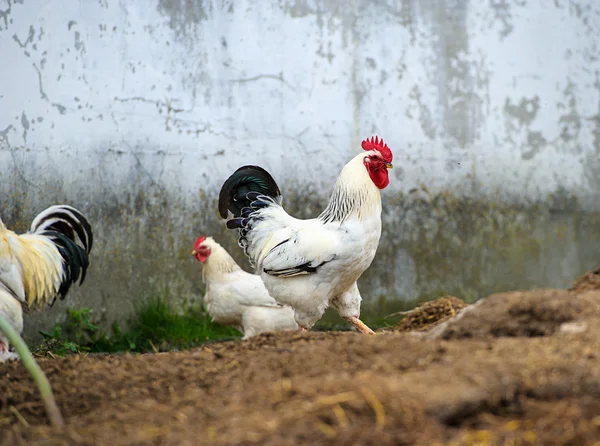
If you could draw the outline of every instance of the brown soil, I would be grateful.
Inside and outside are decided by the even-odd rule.
[[[413,331],[425,331],[430,329],[451,318],[456,316],[459,311],[467,306],[464,301],[453,296],[445,296],[419,305],[411,311],[399,313],[396,314],[405,314],[405,316],[397,326],[390,329],[384,329],[380,331],[404,332]]]
[[[30,444],[43,445],[77,444],[244,445],[363,445],[508,444],[579,445],[600,442],[600,290],[581,294],[567,291],[541,290],[493,295],[460,311],[457,316],[426,332],[386,333],[369,336],[352,333],[292,333],[260,336],[249,341],[224,342],[184,352],[142,355],[82,356],[39,360],[52,384],[68,426],[61,431],[49,427],[36,391],[20,363],[0,365],[0,445]]]
[[[580,277],[575,281],[570,290],[579,293],[588,291],[593,290],[600,290],[600,267],[595,270],[591,271]]]

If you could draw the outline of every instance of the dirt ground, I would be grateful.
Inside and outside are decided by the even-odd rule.
[[[394,314],[403,315],[405,316],[396,327],[380,329],[380,331],[404,332],[417,331],[426,331],[457,315],[458,311],[468,306],[465,302],[453,296],[445,296],[431,301],[422,303],[412,310]]]
[[[84,356],[39,360],[52,384],[68,427],[61,431],[49,427],[38,396],[20,362],[0,366],[0,445],[33,444],[127,445],[292,445],[301,444],[340,445],[500,445],[585,445],[600,441],[600,291],[537,290],[493,295],[459,311],[457,316],[435,325],[430,331],[382,332],[372,337],[351,332],[266,334],[248,341],[235,341],[213,344],[185,352],[141,355]]]

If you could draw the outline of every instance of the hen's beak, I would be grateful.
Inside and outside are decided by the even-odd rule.
[[[196,249],[195,251],[194,249],[191,254],[193,256],[195,256],[197,253]]]
[[[392,169],[393,167],[394,166],[390,163],[385,163],[385,167],[388,169]]]

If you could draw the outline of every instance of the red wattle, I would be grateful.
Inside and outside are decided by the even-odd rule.
[[[373,166],[373,163],[366,163],[366,167],[373,182],[379,189],[383,189],[389,185],[389,181],[388,170],[384,166],[378,167],[380,166]]]

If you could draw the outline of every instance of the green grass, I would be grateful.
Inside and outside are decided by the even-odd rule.
[[[109,331],[104,330],[96,323],[93,310],[88,308],[78,309],[68,308],[66,322],[56,325],[48,332],[40,331],[45,340],[31,351],[38,354],[63,356],[69,354],[85,352],[98,353],[139,352],[155,352],[187,349],[213,340],[239,338],[241,334],[235,329],[213,323],[200,306],[189,307],[183,312],[176,311],[165,296],[154,296],[147,299],[136,310],[125,331],[115,321]],[[383,296],[375,302],[364,302],[361,317],[363,321],[373,329],[395,325],[404,317],[399,314],[387,319],[390,314],[411,309],[421,302],[428,301],[451,293],[440,291],[409,301],[389,301]],[[314,331],[350,330],[351,326],[332,309],[328,309],[324,316],[314,327]],[[470,303],[476,300],[474,294],[463,291],[455,294]]]
[[[197,307],[192,307],[181,313],[176,311],[165,298],[152,297],[139,307],[130,322],[128,330],[124,330],[114,321],[111,332],[106,332],[95,323],[93,311],[89,308],[79,309],[67,309],[67,318],[65,322],[55,325],[50,332],[40,332],[46,339],[33,351],[38,354],[63,356],[67,354],[84,352],[99,353],[166,351],[186,349],[213,340],[240,337],[240,333],[234,329],[213,323],[208,315]]]

